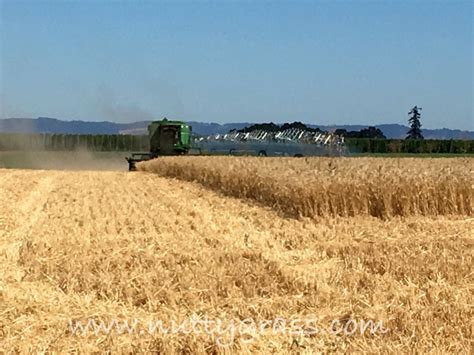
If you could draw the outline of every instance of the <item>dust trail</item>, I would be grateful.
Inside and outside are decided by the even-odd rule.
[[[125,152],[95,152],[82,149],[71,151],[16,151],[0,152],[0,168],[33,169],[56,170],[96,170],[119,171],[123,171],[127,170],[127,164],[124,158],[129,153]]]

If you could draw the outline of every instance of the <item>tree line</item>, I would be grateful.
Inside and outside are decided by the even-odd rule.
[[[349,152],[358,153],[389,153],[393,154],[402,153],[441,154],[474,154],[474,140],[456,140],[410,139],[383,139],[361,138],[345,138],[345,144]]]
[[[245,133],[252,132],[257,130],[261,130],[269,132],[277,132],[282,130],[293,129],[299,129],[314,132],[324,132],[318,128],[314,128],[310,127],[299,121],[296,121],[291,123],[285,123],[281,125],[276,124],[272,122],[268,123],[259,123],[250,125],[239,130],[230,130],[229,133],[231,133],[235,131],[241,133]]]
[[[17,150],[30,151],[39,150],[62,151],[72,151],[82,149],[92,151],[112,151],[137,152],[149,150],[149,136],[125,135],[85,135],[63,134],[32,134],[0,133],[0,151],[12,151]],[[354,153],[406,153],[445,154],[474,154],[474,140],[455,140],[407,139],[352,138],[348,136],[345,140],[345,144],[349,152]]]
[[[149,136],[125,135],[91,135],[69,134],[31,134],[9,133],[0,133],[0,151],[16,150],[25,151],[40,150],[63,151],[85,150],[94,151],[149,151]]]

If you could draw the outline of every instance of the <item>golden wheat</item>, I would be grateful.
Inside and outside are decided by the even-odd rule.
[[[310,158],[300,159],[288,158],[184,157],[164,157],[138,164],[138,170],[153,172],[166,177],[173,177],[189,181],[195,181],[207,187],[218,190],[230,196],[250,198],[291,215],[308,217],[323,216],[346,216],[369,215],[379,217],[419,215],[472,215],[473,209],[472,171],[474,166],[474,159],[389,159],[367,158]]]
[[[287,219],[270,208],[223,196],[193,183],[164,179],[153,174],[133,173],[0,170],[0,350],[27,352],[117,351],[124,352],[204,353],[247,352],[307,353],[336,351],[469,353],[472,343],[472,220],[463,216],[373,218],[368,216],[309,219]],[[381,320],[389,331],[385,334],[340,336],[323,333],[311,336],[266,333],[250,342],[239,335],[228,349],[218,346],[216,339],[205,334],[102,334],[72,335],[68,328],[68,320],[113,319],[161,320],[166,322],[187,320],[192,314],[216,319],[271,319],[315,316],[323,325],[334,319],[344,322],[347,318]],[[450,169],[461,177],[465,168],[450,161]],[[280,176],[291,175],[285,170]]]

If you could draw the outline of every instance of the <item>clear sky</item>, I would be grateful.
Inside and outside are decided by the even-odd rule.
[[[0,118],[46,116],[66,119],[103,120],[126,122],[163,117],[210,122],[267,121],[281,122],[297,120],[315,124],[361,124],[406,123],[409,109],[415,105],[421,106],[423,127],[473,129],[473,7],[471,1],[307,1],[164,2],[156,1],[0,1],[0,61]]]

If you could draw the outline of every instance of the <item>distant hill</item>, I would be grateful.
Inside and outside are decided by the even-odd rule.
[[[143,121],[131,123],[117,123],[105,121],[100,122],[84,121],[68,121],[52,118],[40,117],[35,119],[27,118],[16,118],[0,119],[0,132],[36,133],[89,134],[146,134],[149,121]],[[222,124],[190,121],[188,123],[192,125],[193,132],[204,135],[222,133],[226,133],[232,129],[240,130],[252,124],[247,122]],[[474,132],[443,128],[444,129],[423,129],[422,132],[425,138],[430,139],[463,139],[474,140]],[[395,124],[382,124],[374,126],[381,130],[387,138],[405,138],[408,127],[403,125]],[[337,129],[345,129],[348,131],[357,131],[369,127],[366,125],[315,125],[310,124],[309,127],[316,128],[327,131],[331,131]]]

